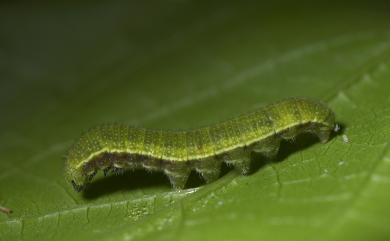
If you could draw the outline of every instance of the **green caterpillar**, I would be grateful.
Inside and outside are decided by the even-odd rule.
[[[207,183],[219,178],[222,161],[232,165],[244,174],[248,173],[250,165],[250,152],[259,152],[270,158],[274,157],[278,152],[281,139],[293,139],[301,133],[306,132],[314,133],[325,144],[336,127],[334,113],[325,104],[313,100],[297,98],[290,98],[265,106],[254,111],[220,123],[196,129],[184,131],[173,131],[153,130],[133,127],[121,124],[106,124],[91,129],[81,136],[68,151],[65,165],[66,179],[71,182],[77,191],[82,190],[91,180],[98,170],[103,170],[105,174],[110,171],[118,172],[127,169],[143,168],[155,171],[162,171],[168,176],[173,188],[178,189],[184,188],[191,170],[195,170],[200,173]]]

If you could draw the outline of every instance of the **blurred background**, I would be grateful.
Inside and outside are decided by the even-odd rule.
[[[377,170],[388,170],[379,166],[386,159],[389,123],[387,90],[390,86],[387,67],[390,48],[390,5],[385,1],[189,1],[185,0],[153,1],[114,1],[23,2],[3,1],[0,6],[0,204],[13,210],[13,215],[0,215],[0,240],[288,240],[389,240],[390,232],[387,227],[389,210],[386,204],[390,182],[381,182],[380,190],[370,188],[370,181]],[[172,191],[166,178],[161,174],[149,174],[143,171],[98,180],[87,194],[75,193],[63,177],[63,158],[72,141],[90,127],[107,122],[120,122],[153,128],[182,129],[206,125],[244,113],[264,104],[290,96],[309,97],[327,102],[335,111],[351,142],[346,144],[338,136],[327,145],[313,144],[309,148],[285,144],[288,151],[281,161],[261,167],[252,175],[243,178],[230,170],[215,183],[208,185],[195,185],[181,192]],[[365,212],[355,206],[362,201]],[[367,201],[362,193],[371,197]]]

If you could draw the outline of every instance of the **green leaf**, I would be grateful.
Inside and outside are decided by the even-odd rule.
[[[118,1],[79,2],[71,1],[65,4],[41,3],[34,5],[26,3],[1,3],[0,14],[0,127],[0,205],[14,210],[9,216],[0,213],[0,240],[238,240],[389,240],[390,209],[387,204],[390,197],[390,39],[388,6],[383,2],[321,3],[276,1],[271,3],[162,1],[153,3]],[[242,176],[227,168],[220,180],[204,185],[196,175],[192,175],[188,190],[172,191],[167,178],[160,173],[149,173],[142,171],[104,178],[100,176],[85,193],[76,193],[63,177],[64,154],[73,141],[86,129],[103,122],[121,122],[155,128],[178,129],[207,125],[251,110],[261,105],[290,96],[310,97],[326,101],[335,112],[344,130],[327,144],[320,144],[309,137],[303,137],[292,143],[283,143],[279,159],[264,165],[258,164],[252,175]]]

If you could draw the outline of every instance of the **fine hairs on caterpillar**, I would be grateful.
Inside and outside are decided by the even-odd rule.
[[[90,182],[98,170],[103,170],[105,175],[109,172],[117,173],[129,169],[143,168],[153,171],[163,171],[168,177],[174,189],[183,189],[192,170],[197,171],[208,184],[219,177],[222,162],[232,165],[243,174],[247,174],[249,170],[251,152],[258,152],[269,158],[274,157],[278,152],[281,139],[291,140],[301,133],[306,132],[315,134],[321,142],[326,143],[336,127],[334,113],[325,104],[313,100],[298,98],[290,98],[260,108],[252,112],[212,125],[196,129],[173,131],[155,130],[133,127],[122,124],[108,124],[95,127],[83,134],[73,145],[68,152],[65,164],[66,179],[73,184],[75,190],[80,191]]]

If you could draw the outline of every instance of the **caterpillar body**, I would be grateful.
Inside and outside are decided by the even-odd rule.
[[[66,179],[73,184],[75,190],[80,191],[89,183],[98,170],[103,170],[105,174],[111,171],[118,172],[128,169],[144,168],[148,170],[163,171],[168,177],[174,189],[184,188],[191,170],[198,171],[206,182],[211,182],[219,177],[222,162],[232,165],[244,174],[248,173],[250,166],[250,152],[259,152],[270,158],[274,157],[278,152],[281,139],[293,139],[301,133],[308,132],[317,135],[321,142],[327,142],[335,127],[335,116],[331,109],[321,102],[300,98],[289,98],[260,108],[254,111],[220,123],[196,129],[171,131],[155,130],[134,127],[122,124],[106,124],[92,128],[81,136],[68,151],[65,164],[65,171]]]

